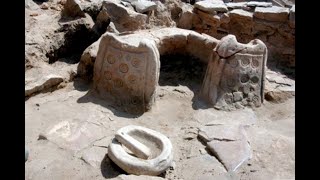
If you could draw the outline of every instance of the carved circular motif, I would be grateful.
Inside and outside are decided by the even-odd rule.
[[[246,57],[243,59],[241,59],[241,65],[245,67],[249,65],[250,64],[250,60]]]
[[[106,79],[109,80],[113,79],[112,78],[112,73],[110,71],[106,71],[104,74]]]
[[[133,58],[131,62],[132,66],[137,68],[137,66],[138,68],[141,62],[139,59],[135,58]]]
[[[230,79],[227,79],[227,86],[230,87],[234,87],[236,84],[236,80],[232,78],[228,78]]]
[[[233,58],[228,61],[229,65],[233,68],[236,68],[238,65],[238,60],[235,58]]]
[[[127,64],[121,63],[123,64],[120,64],[119,68],[120,72],[125,73],[127,73],[129,69]]]
[[[251,86],[250,87],[250,92],[254,92],[255,91],[255,87]]]
[[[242,74],[240,79],[241,83],[245,83],[249,81],[250,79],[250,78],[248,74]]]
[[[239,87],[238,90],[239,92],[243,92],[244,94],[248,94],[250,91],[250,86],[247,84],[244,85]]]
[[[255,76],[254,75],[251,79],[251,82],[255,84],[257,84],[259,81],[259,77]]]
[[[253,59],[252,62],[252,64],[251,64],[253,68],[258,68],[259,66],[259,61],[255,59]]]
[[[128,79],[129,83],[133,84],[136,83],[137,79],[138,78],[134,75],[129,75]]]
[[[118,88],[122,87],[123,85],[123,81],[120,79],[118,78],[114,80],[114,86]]]
[[[134,96],[131,100],[131,104],[136,105],[141,104],[141,101],[139,97],[138,96]]]
[[[255,95],[252,99],[252,103],[253,102],[255,106],[259,106],[260,104],[260,98],[259,97]]]
[[[107,58],[107,62],[110,64],[114,64],[116,60],[115,61],[115,56],[113,55],[109,55]]]
[[[111,92],[112,90],[112,85],[109,83],[107,83],[105,87],[105,88],[107,92]]]

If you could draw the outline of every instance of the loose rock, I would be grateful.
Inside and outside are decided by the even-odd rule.
[[[157,5],[153,2],[145,0],[139,0],[135,1],[131,2],[131,3],[135,8],[136,11],[140,13],[143,13],[154,10],[158,7],[156,7]]]

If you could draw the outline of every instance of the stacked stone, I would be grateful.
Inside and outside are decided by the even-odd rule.
[[[192,11],[183,11],[181,15],[180,21],[178,21],[178,27],[188,29],[192,29],[200,33],[205,33],[210,35],[219,39],[229,34],[234,34],[240,42],[247,43],[251,40],[256,38],[261,40],[268,46],[268,60],[286,67],[295,68],[295,6],[289,7],[291,8],[275,6],[270,2],[257,2],[253,1],[249,2],[236,2],[225,3],[221,0],[206,0],[202,1],[196,2]],[[185,18],[187,16],[190,18]]]

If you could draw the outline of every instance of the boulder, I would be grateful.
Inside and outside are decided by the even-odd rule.
[[[39,6],[32,0],[25,0],[25,7],[26,9],[35,10],[39,9]]]
[[[122,5],[109,0],[105,1],[103,1],[103,6],[107,11],[110,17],[111,23],[112,21],[120,32],[127,31],[132,31],[140,29],[144,29],[147,19],[147,15],[139,13],[136,12],[130,9],[129,9]]]
[[[90,0],[86,1],[82,1],[81,3],[81,6],[84,12],[87,13],[95,20],[99,13],[101,9],[103,0]]]
[[[193,19],[194,13],[190,10],[188,11],[182,12],[179,20],[178,21],[177,27],[184,29],[192,29],[193,25]]]
[[[156,9],[158,7],[156,7],[157,5],[153,2],[146,0],[136,0],[138,1],[134,1],[130,3],[135,7],[135,10],[139,13],[143,13],[151,11]]]
[[[265,95],[265,99],[272,102],[277,103],[281,103],[295,96],[295,81],[286,77],[286,76],[273,71],[268,70],[266,73],[266,78]]]
[[[256,18],[263,19],[269,21],[281,22],[285,22],[288,20],[289,10],[288,8],[279,7],[275,6],[271,6],[273,7],[259,7],[255,8],[254,14],[253,14]]]
[[[235,9],[229,12],[230,21],[229,25],[230,31],[231,33],[236,35],[243,34],[251,35],[253,26],[253,13],[240,9]]]
[[[58,85],[64,81],[68,81],[67,77],[66,77],[68,73],[66,71],[65,74],[60,71],[65,71],[66,69],[59,68],[58,70],[44,62],[40,63],[36,64],[40,67],[35,67],[29,70],[25,73],[25,97],[29,97],[36,94],[49,91],[58,87]],[[67,71],[70,70],[69,68]]]
[[[84,13],[82,6],[81,8],[81,4],[80,0],[67,0],[64,6],[64,8],[62,12],[63,16],[72,17],[74,18],[79,17],[85,17],[85,11]]]
[[[116,28],[113,22],[110,22],[109,26],[107,28],[107,32],[109,32],[119,34],[119,32]]]
[[[53,87],[59,85],[62,81],[63,83],[63,77],[59,75],[51,74],[49,74],[33,81],[33,82],[27,83],[25,87],[25,96],[27,97],[39,92],[43,91],[48,90]],[[28,80],[26,81],[28,82]]]
[[[29,69],[25,74],[25,97],[30,97],[39,93],[43,93],[52,91],[60,88],[64,86],[64,82],[69,82],[73,80],[74,76],[76,73],[76,68],[77,64],[68,64],[64,62],[58,62],[60,61],[57,62],[50,65],[44,62],[38,62],[36,67]]]
[[[110,17],[105,8],[102,8],[102,9],[99,13],[96,19],[96,21],[94,27],[94,29],[98,32],[96,33],[102,34],[106,31],[108,26],[110,22]]]
[[[80,60],[77,70],[77,74],[78,76],[87,80],[91,80],[93,76],[93,68],[100,42],[101,38],[99,38],[99,39],[88,47],[86,48],[81,57]]]

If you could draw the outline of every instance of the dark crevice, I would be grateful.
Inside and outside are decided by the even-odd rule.
[[[59,60],[59,61],[63,61],[70,64],[74,64],[79,62],[82,54],[84,50],[99,38],[99,34],[95,32],[91,29],[89,29],[83,24],[79,24],[74,27],[69,29],[65,35],[65,40],[62,46],[59,47],[59,48],[49,52],[45,55],[49,58],[49,64],[51,64]]]
[[[33,0],[33,2],[34,2],[39,5],[40,5],[44,2],[48,2],[48,0]]]
[[[234,141],[236,140],[227,139],[221,138],[223,139],[217,138],[213,138],[213,140],[221,141],[228,142]]]

